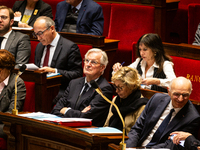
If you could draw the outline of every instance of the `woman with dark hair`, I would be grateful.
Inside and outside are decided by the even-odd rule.
[[[13,55],[8,51],[4,49],[1,49],[0,52],[0,112],[11,113],[12,113],[12,109],[14,109],[15,93],[15,80],[16,74],[12,73],[13,68],[14,70],[15,63],[15,59]],[[16,109],[20,111],[22,111],[24,102],[26,95],[26,90],[24,82],[21,78],[18,78],[17,81],[17,104]],[[3,126],[4,126],[0,121],[0,137],[1,137],[5,138],[5,134],[3,131]]]
[[[176,78],[176,76],[173,69],[173,63],[171,62],[171,58],[167,55],[166,54],[164,50],[161,38],[157,34],[149,33],[151,34],[146,34],[144,35],[138,40],[137,45],[137,51],[138,57],[135,62],[134,62],[128,66],[137,69],[139,74],[140,74],[142,81],[142,87],[145,88],[149,89],[163,92],[167,92],[167,88],[169,87],[169,83],[170,83],[172,79]],[[113,71],[115,72],[120,68],[122,67],[120,63],[117,63],[113,65]]]
[[[46,3],[41,0],[25,0],[23,1],[16,1],[14,4],[12,9],[13,9],[15,17],[15,21],[13,25],[14,26],[22,27],[29,28],[27,27],[32,27],[36,19],[40,16],[46,16],[52,18],[53,18],[52,11],[52,9],[50,5]],[[19,18],[18,21],[16,21],[16,17]]]
[[[144,109],[145,106],[148,100],[147,98],[143,98],[143,97],[140,90],[140,84],[141,82],[137,70],[129,67],[122,67],[113,75],[111,79],[116,90],[117,96],[114,97],[112,101],[113,102],[117,105],[125,122],[125,127],[126,135],[127,135],[131,128],[135,123],[137,119],[140,115]],[[109,113],[104,126],[108,126],[118,128],[116,129],[122,130],[123,126],[119,116],[114,106],[112,105],[111,104],[109,111]]]

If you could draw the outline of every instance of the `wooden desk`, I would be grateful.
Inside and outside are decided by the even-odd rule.
[[[182,43],[180,44],[175,44],[163,42],[163,44],[165,51],[168,55],[181,57],[193,59],[200,60],[200,46],[196,46],[194,45]]]
[[[29,71],[27,70],[20,76],[24,81],[33,82],[35,83],[35,110],[36,112],[39,111],[50,113],[52,109],[52,102],[55,97],[58,93],[59,89],[59,87],[61,84],[61,75],[56,76],[47,78],[46,75],[47,73],[40,71]],[[18,70],[14,70],[14,72],[18,72]]]
[[[107,39],[106,40],[104,36],[101,36],[85,34],[72,33],[66,32],[58,32],[59,34],[65,38],[70,40],[76,43],[77,44],[90,45],[95,48],[99,48],[104,50],[107,51],[115,51],[119,48],[118,47],[119,40]],[[15,28],[15,31],[18,31],[23,33],[29,35],[31,41],[38,41],[37,39],[33,37],[32,32],[33,34],[33,30],[16,30]]]
[[[108,149],[108,143],[114,143],[118,145],[122,138],[122,136],[104,135],[105,136],[99,135],[94,135],[83,132],[75,128],[66,127],[45,122],[27,118],[4,113],[0,112],[0,117],[4,124],[5,124],[4,128],[4,132],[8,135],[7,142],[7,149],[10,150],[53,150],[51,149],[58,150],[104,150]]]

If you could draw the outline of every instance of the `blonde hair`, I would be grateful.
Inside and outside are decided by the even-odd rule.
[[[119,80],[125,84],[126,84],[129,89],[134,90],[140,88],[141,81],[139,77],[138,71],[135,69],[128,67],[124,67],[120,68],[112,77],[111,79],[114,83],[117,80]]]

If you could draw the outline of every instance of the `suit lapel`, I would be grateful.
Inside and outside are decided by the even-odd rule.
[[[83,0],[82,5],[79,11],[78,19],[77,20],[77,25],[78,25],[84,14],[87,8],[87,7],[86,1],[88,0]]]
[[[32,14],[28,23],[29,24],[37,17],[38,17],[39,12],[41,8],[42,3],[43,2],[39,0],[36,4],[35,9],[34,9]]]
[[[58,39],[58,44],[57,45],[53,56],[52,61],[50,66],[53,67],[57,66],[56,65],[56,61],[62,49],[62,45],[63,41],[62,43],[63,39],[60,35],[59,41]]]
[[[176,114],[176,115],[172,120],[168,126],[167,127],[165,131],[162,136],[163,136],[169,132],[171,132],[172,128],[173,130],[179,128],[181,124],[179,123],[183,121],[181,120],[183,120],[185,116],[187,111],[188,103]]]
[[[7,40],[5,47],[6,50],[9,50],[9,48],[14,40],[15,37],[15,33],[16,32],[12,31]]]

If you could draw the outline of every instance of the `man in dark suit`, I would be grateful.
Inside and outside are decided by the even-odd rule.
[[[108,60],[107,56],[105,52],[99,49],[91,49],[86,53],[84,61],[84,73],[87,77],[84,77],[72,80],[66,90],[62,98],[58,101],[56,105],[52,111],[53,114],[63,117],[87,118],[93,119],[92,121],[92,125],[97,126],[103,126],[107,117],[108,112],[110,104],[105,100],[91,87],[90,82],[91,80],[95,80],[98,84],[103,93],[108,99],[112,99],[112,88],[111,86],[102,75],[105,69],[108,62]]]
[[[31,54],[31,50],[30,39],[28,35],[20,33],[21,32],[16,32],[12,30],[12,25],[14,21],[14,15],[13,10],[5,6],[0,6],[0,43],[1,49],[5,49],[12,53],[14,55],[16,63],[16,65],[21,64],[25,64],[29,62],[29,59]]]
[[[25,14],[26,9],[27,5],[29,7],[33,7],[33,12],[29,20],[28,21],[27,26],[26,23],[18,22],[14,22],[14,26],[22,27],[26,26],[24,27],[30,27],[30,26],[32,27],[36,19],[40,16],[46,16],[52,18],[53,18],[51,6],[48,4],[42,1],[43,0],[33,1],[33,0],[29,2],[26,0],[22,1],[16,1],[13,6],[13,8],[12,8],[15,13],[15,16],[18,17],[19,15],[21,21],[22,19]]]
[[[92,0],[67,0],[61,2],[57,4],[56,15],[55,19],[56,29],[57,31],[68,32],[80,33],[84,34],[101,35],[103,34],[103,29],[104,21],[103,12],[101,6]]]
[[[156,94],[150,99],[141,115],[138,119],[135,124],[131,129],[128,135],[129,139],[126,142],[128,147],[136,147],[143,146],[156,148],[169,147],[173,144],[171,140],[168,140],[170,133],[174,131],[184,131],[192,133],[196,132],[199,125],[200,117],[197,111],[193,105],[189,100],[189,95],[191,94],[192,86],[191,82],[187,79],[183,77],[179,77],[174,79],[170,85],[170,88],[168,94],[164,94],[158,93]],[[171,121],[168,121],[167,126],[163,127],[163,124],[171,113],[169,112],[173,112],[171,117]],[[164,129],[161,132],[161,127]],[[170,110],[175,110],[173,111]]]
[[[73,42],[66,39],[59,35],[55,30],[55,25],[54,21],[50,18],[45,16],[41,16],[35,21],[34,26],[34,34],[40,42],[37,46],[35,50],[35,64],[41,69],[38,69],[49,73],[59,73],[63,76],[62,79],[60,89],[58,96],[58,98],[63,94],[70,80],[73,79],[77,78],[82,76],[82,60],[80,52],[78,46],[74,43]]]

